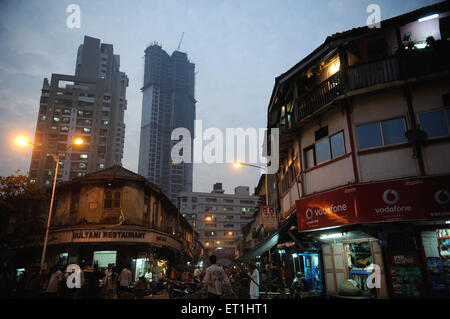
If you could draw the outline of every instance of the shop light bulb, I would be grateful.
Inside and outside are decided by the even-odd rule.
[[[425,43],[420,43],[413,45],[418,49],[422,49],[426,47],[428,45]]]
[[[333,233],[335,234],[322,235],[321,234],[320,239],[329,239],[342,237],[345,234],[341,233]]]
[[[450,220],[449,220],[445,222],[447,223],[445,224],[450,224]]]
[[[439,17],[439,14],[434,14],[427,16],[419,19],[418,22],[422,22],[434,19]]]

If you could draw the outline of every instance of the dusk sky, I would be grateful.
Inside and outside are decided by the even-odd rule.
[[[368,4],[374,3],[380,5],[382,20],[442,1],[430,0],[272,0],[210,0],[86,1],[77,0],[63,1],[12,1],[0,0],[0,137],[0,175],[7,176],[19,169],[24,173],[28,172],[32,148],[20,149],[13,144],[14,137],[21,133],[33,140],[42,85],[44,77],[50,79],[52,73],[74,75],[77,50],[85,35],[101,39],[102,43],[112,44],[121,61],[121,71],[126,73],[130,81],[127,90],[128,108],[125,113],[126,133],[123,166],[137,173],[141,117],[144,49],[156,40],[169,55],[177,48],[181,35],[185,32],[180,51],[186,52],[190,61],[196,64],[196,88],[195,92],[197,120],[203,120],[203,128],[216,127],[225,132],[225,128],[266,128],[266,112],[276,77],[286,71],[325,41],[327,36],[366,24]],[[239,185],[250,186],[251,191],[256,186],[261,172],[251,167],[232,168],[230,164],[194,164],[194,191],[209,192],[215,182],[222,182],[227,193],[231,193]],[[73,3],[81,7],[81,29],[66,27],[67,6]]]

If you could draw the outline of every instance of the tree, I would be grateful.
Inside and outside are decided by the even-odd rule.
[[[46,214],[48,207],[49,194],[42,186],[31,181],[29,177],[21,174],[19,169],[14,174],[6,177],[0,176],[0,248],[13,248],[27,243],[39,236],[44,234]]]

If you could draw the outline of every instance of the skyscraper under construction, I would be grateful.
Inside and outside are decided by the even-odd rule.
[[[171,141],[171,132],[176,128],[182,127],[188,129],[191,133],[191,143],[194,131],[195,107],[196,100],[194,96],[195,78],[195,65],[189,61],[186,53],[175,51],[170,56],[158,44],[153,44],[145,49],[145,66],[144,75],[141,129],[138,173],[162,188],[163,192],[176,204],[177,194],[181,192],[192,192],[193,163],[174,164],[171,158],[171,150],[176,141]]]

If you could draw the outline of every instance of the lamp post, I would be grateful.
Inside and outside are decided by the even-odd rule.
[[[238,168],[241,166],[247,166],[263,169],[265,173],[265,183],[266,203],[266,207],[270,206],[269,205],[268,200],[268,186],[267,175],[268,170],[267,167],[264,167],[250,164],[239,162],[234,162],[233,165],[234,167]]]
[[[265,195],[266,201],[265,199],[266,205],[266,209],[270,208],[269,207],[268,192],[268,176],[267,178],[268,172],[268,168],[266,167],[239,162],[234,162],[233,165],[234,167],[238,168],[242,166],[247,166],[263,169],[265,173],[265,189],[266,197]],[[269,248],[269,263],[271,263],[271,251]],[[278,216],[276,216],[277,226],[278,224]]]
[[[48,152],[53,158],[56,161],[54,178],[52,190],[52,194],[50,204],[48,216],[47,221],[46,232],[43,247],[41,258],[40,267],[40,272],[42,273],[45,261],[48,239],[49,231],[51,223],[51,219],[53,207],[55,189],[57,181],[58,170],[60,157],[58,153],[54,153]],[[15,140],[20,146],[35,145],[24,137],[20,137]],[[83,139],[77,138],[63,153],[67,152],[74,145],[79,145],[83,144]]]

